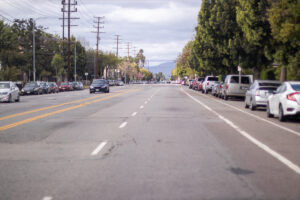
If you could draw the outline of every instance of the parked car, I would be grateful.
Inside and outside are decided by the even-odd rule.
[[[108,80],[109,84],[109,86],[115,86],[115,84],[114,80]]]
[[[42,83],[38,82],[29,82],[28,84],[27,82],[23,88],[22,87],[21,94],[24,95],[36,94],[38,95],[43,93],[43,91],[41,90],[43,90],[40,84]]]
[[[192,84],[194,80],[195,79],[190,79],[188,83],[190,85],[188,85],[191,90],[192,88]]]
[[[202,77],[200,77],[196,79],[195,80],[193,83],[193,89],[195,90],[199,90],[199,83],[205,79]]]
[[[285,121],[285,119],[289,116],[295,116],[300,115],[300,81],[295,81],[293,82],[285,82],[280,86],[277,89],[272,95],[269,95],[267,103],[267,116],[269,117],[278,116],[279,121]]]
[[[58,93],[59,91],[57,84],[55,82],[51,82],[49,83],[50,93]]]
[[[222,91],[224,82],[219,82],[216,86],[216,92],[215,96],[221,98],[222,98]]]
[[[206,76],[203,82],[202,89],[202,93],[208,94],[207,93],[212,90],[212,85],[216,82],[218,81],[218,77],[214,76]]]
[[[119,80],[117,85],[120,86],[124,86],[124,82]]]
[[[214,96],[218,95],[217,94],[217,89],[219,83],[221,83],[217,81],[212,83],[212,87],[211,94]]]
[[[94,79],[90,87],[90,93],[101,92],[109,93],[109,81],[108,81],[104,79]]]
[[[50,92],[50,88],[48,83],[46,82],[41,82],[41,84],[40,84],[42,89],[42,93],[45,94],[49,94]]]
[[[72,82],[72,86],[74,90],[83,90],[83,84],[80,82],[79,82],[75,81],[77,82]]]
[[[13,101],[19,102],[20,100],[20,93],[19,89],[15,83],[10,81],[3,81],[1,82],[0,83],[0,102],[15,102]]]
[[[204,80],[200,80],[199,82],[198,80],[198,86],[197,90],[200,91],[202,91],[203,84]]]
[[[241,79],[240,80],[239,75],[227,75],[225,79],[223,88],[222,92],[223,98],[224,100],[228,100],[229,97],[245,97],[246,92],[250,87],[253,81],[253,76],[251,75],[241,75]]]
[[[59,91],[61,92],[66,91],[72,91],[73,90],[72,86],[73,85],[68,82],[62,82],[59,87]]]
[[[251,85],[249,90],[247,90],[245,97],[245,108],[249,108],[249,106],[251,110],[255,110],[258,107],[265,107],[267,106],[267,102],[268,96],[274,92],[281,84],[280,81],[260,80],[255,80],[252,85]]]

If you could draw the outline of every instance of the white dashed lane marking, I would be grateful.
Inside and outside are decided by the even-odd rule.
[[[134,112],[133,114],[132,112],[132,117],[134,117],[137,113],[138,112]]]
[[[123,122],[120,126],[119,128],[124,128],[127,124],[127,122]]]
[[[95,150],[91,153],[91,156],[95,156],[96,155],[104,148],[107,143],[107,141],[103,141],[105,142],[99,143],[101,144],[97,146]]]

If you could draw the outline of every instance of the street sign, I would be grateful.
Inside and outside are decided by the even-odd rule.
[[[85,76],[88,76],[88,73],[86,71]]]
[[[239,65],[237,68],[237,69],[240,73],[242,70],[241,66]]]

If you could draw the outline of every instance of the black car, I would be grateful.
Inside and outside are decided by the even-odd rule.
[[[21,91],[23,93],[21,93],[22,95],[37,94],[42,94],[43,92],[42,88],[39,82],[29,82],[28,84],[27,82]]]
[[[90,86],[90,93],[101,92],[109,93],[109,82],[107,80],[101,79],[94,79],[91,85]]]
[[[46,82],[42,82],[41,85],[43,94],[49,94],[51,92],[49,84]]]

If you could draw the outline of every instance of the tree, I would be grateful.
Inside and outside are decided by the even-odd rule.
[[[242,58],[243,68],[253,69],[254,74],[257,79],[261,71],[269,66],[273,62],[268,55],[270,55],[272,44],[271,28],[268,19],[267,10],[270,6],[269,0],[239,0],[238,6],[236,7],[237,11],[237,22],[243,33],[244,44],[243,46],[245,53]]]
[[[143,75],[143,80],[149,81],[152,80],[153,76],[153,74],[151,72],[144,68],[141,68],[140,70]]]
[[[51,65],[55,70],[56,77],[56,81],[62,81],[62,75],[64,71],[64,61],[61,55],[57,54],[55,54],[52,59],[51,64]]]
[[[157,82],[162,81],[166,79],[163,73],[161,72],[160,72],[156,74],[156,81],[159,81]]]
[[[300,78],[300,22],[299,24],[300,16],[300,0],[281,0],[273,3],[269,11],[269,21],[271,26],[272,34],[274,38],[275,42],[275,52],[273,55],[276,61],[282,68],[281,77],[281,81],[284,81],[286,79],[285,72],[286,67],[290,79],[299,80]]]

